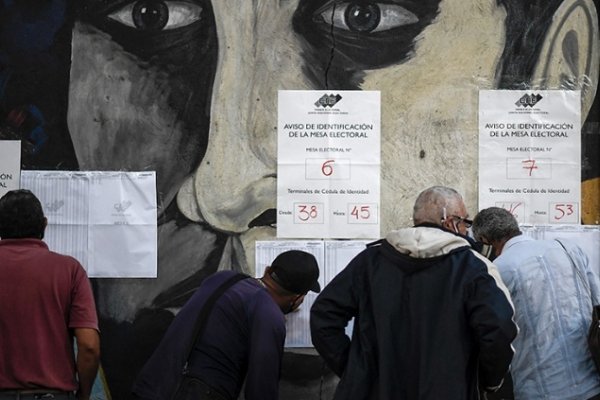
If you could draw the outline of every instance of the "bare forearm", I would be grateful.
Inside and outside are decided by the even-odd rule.
[[[79,388],[77,395],[78,400],[86,400],[90,398],[92,388],[97,372],[99,365],[99,354],[91,351],[79,351],[77,355],[77,367],[79,384]]]
[[[79,385],[77,396],[77,400],[89,400],[93,384],[98,370],[100,358],[100,344],[98,332],[93,329],[83,329],[75,329],[75,334],[77,342],[77,355],[76,362]]]

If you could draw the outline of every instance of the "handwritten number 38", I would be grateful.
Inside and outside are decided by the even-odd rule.
[[[306,205],[300,205],[298,214],[299,214],[298,218],[302,221],[306,221],[310,219],[314,219],[316,218],[318,214],[317,207],[314,205],[310,206],[310,208]]]

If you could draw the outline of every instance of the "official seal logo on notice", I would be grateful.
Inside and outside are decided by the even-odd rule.
[[[543,97],[541,95],[537,94],[525,94],[514,104],[518,107],[525,107],[523,108],[531,107],[535,106]]]
[[[64,200],[54,200],[56,201],[49,202],[45,204],[45,209],[50,213],[56,213],[63,207],[65,203]]]
[[[320,107],[326,108],[329,107],[331,108],[341,100],[343,98],[338,94],[333,94],[329,95],[325,94],[314,103],[314,104],[317,108]]]
[[[125,200],[114,204],[113,206],[117,213],[112,213],[111,216],[118,218],[114,221],[114,225],[129,225],[129,220],[128,222],[127,217],[131,217],[131,214],[125,212],[134,204],[129,200]],[[126,218],[124,219],[118,219],[120,218]]]
[[[122,214],[123,213],[132,205],[132,202],[130,201],[121,201],[123,202],[116,203],[114,204],[114,208],[117,212]]]

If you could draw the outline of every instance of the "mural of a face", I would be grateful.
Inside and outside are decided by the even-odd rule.
[[[129,3],[86,2],[82,18],[74,28],[69,123],[78,159],[83,169],[106,169],[117,164],[136,169],[157,165],[161,192],[167,205],[184,177],[197,168],[180,191],[178,203],[185,216],[192,221],[204,222],[220,232],[249,234],[249,226],[272,225],[274,213],[263,213],[276,207],[276,94],[278,89],[365,89],[382,91],[383,173],[382,181],[383,231],[409,222],[410,203],[416,188],[440,182],[460,189],[470,205],[476,204],[477,148],[477,90],[497,87],[507,36],[505,28],[506,10],[494,1],[447,1],[393,2],[254,1],[241,4],[231,1],[208,2],[140,1]],[[576,68],[560,79],[584,79],[598,69],[590,60],[596,53],[587,51],[577,54]],[[563,11],[565,21],[578,20],[593,4],[572,1],[574,9]],[[596,86],[589,88],[585,106],[589,110]],[[583,29],[577,30],[579,41],[594,39]],[[542,60],[538,68],[552,67],[552,60]],[[411,165],[410,173],[396,164]],[[247,242],[250,254],[254,236]],[[598,26],[588,21],[589,30]]]
[[[478,133],[477,128],[478,90],[497,88],[582,88],[584,114],[592,107],[598,81],[598,26],[594,2],[577,0],[559,1],[544,18],[526,12],[535,8],[534,1],[454,0],[335,1],[317,0],[141,0],[133,1],[79,0],[72,31],[68,118],[68,126],[79,168],[95,170],[157,170],[159,198],[159,278],[152,280],[96,280],[95,285],[103,327],[103,362],[114,398],[125,398],[132,379],[171,319],[170,310],[180,306],[204,277],[218,268],[253,271],[254,241],[275,237],[277,91],[286,89],[381,90],[382,136],[382,233],[410,223],[411,206],[418,191],[439,183],[458,189],[472,214],[477,204]],[[285,354],[281,398],[300,399],[317,392],[322,368],[316,356]],[[525,28],[535,27],[525,39],[518,36]],[[324,391],[332,391],[333,379],[328,379]],[[599,177],[597,166],[592,168],[591,178]],[[300,381],[316,383],[301,389]]]

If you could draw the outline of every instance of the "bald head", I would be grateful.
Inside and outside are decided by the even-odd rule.
[[[439,226],[448,216],[455,215],[466,215],[465,206],[462,196],[455,190],[451,188],[442,186],[435,186],[424,190],[420,193],[415,202],[413,210],[413,220],[415,225],[426,223],[431,223]]]

